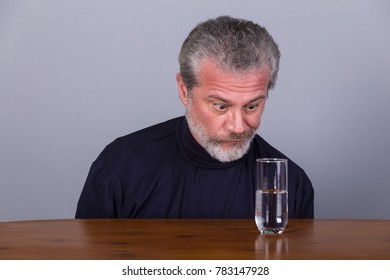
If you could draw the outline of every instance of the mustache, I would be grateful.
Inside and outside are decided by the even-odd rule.
[[[257,130],[249,130],[242,133],[228,133],[230,134],[226,137],[213,137],[213,142],[219,142],[235,140],[248,140],[252,139],[256,131]]]
[[[247,131],[243,133],[238,134],[236,133],[230,133],[228,137],[228,139],[233,140],[240,140],[249,139],[254,135],[255,131],[251,130],[249,131]]]

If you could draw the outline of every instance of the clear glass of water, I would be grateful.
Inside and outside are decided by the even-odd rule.
[[[288,220],[288,163],[287,159],[271,158],[261,158],[257,160],[257,181],[256,192],[255,215],[255,220],[258,228],[261,234],[279,234],[283,233],[286,227]]]

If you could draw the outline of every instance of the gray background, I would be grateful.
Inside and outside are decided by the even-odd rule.
[[[174,76],[178,70],[177,55],[182,42],[194,25],[203,20],[225,14],[249,19],[266,26],[279,45],[282,52],[281,68],[277,85],[270,93],[260,132],[263,137],[294,160],[305,169],[315,186],[316,218],[353,218],[390,219],[390,148],[390,70],[390,1],[244,1],[176,0],[166,1],[40,0],[30,1],[0,0],[0,221],[37,219],[73,218],[77,202],[91,163],[105,146],[117,137],[182,114],[184,109],[179,100]]]

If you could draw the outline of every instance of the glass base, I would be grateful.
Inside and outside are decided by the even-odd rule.
[[[259,229],[260,233],[263,235],[279,234],[282,234],[284,231],[284,229],[276,228],[278,229]]]

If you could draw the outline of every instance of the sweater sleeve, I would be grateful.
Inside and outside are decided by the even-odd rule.
[[[295,198],[295,204],[293,217],[303,219],[314,219],[314,190],[311,182],[305,172],[301,169],[297,178],[297,184]]]
[[[78,203],[75,218],[116,218],[115,203],[115,199],[113,181],[107,178],[103,159],[99,159],[92,164],[83,189],[80,196]]]

